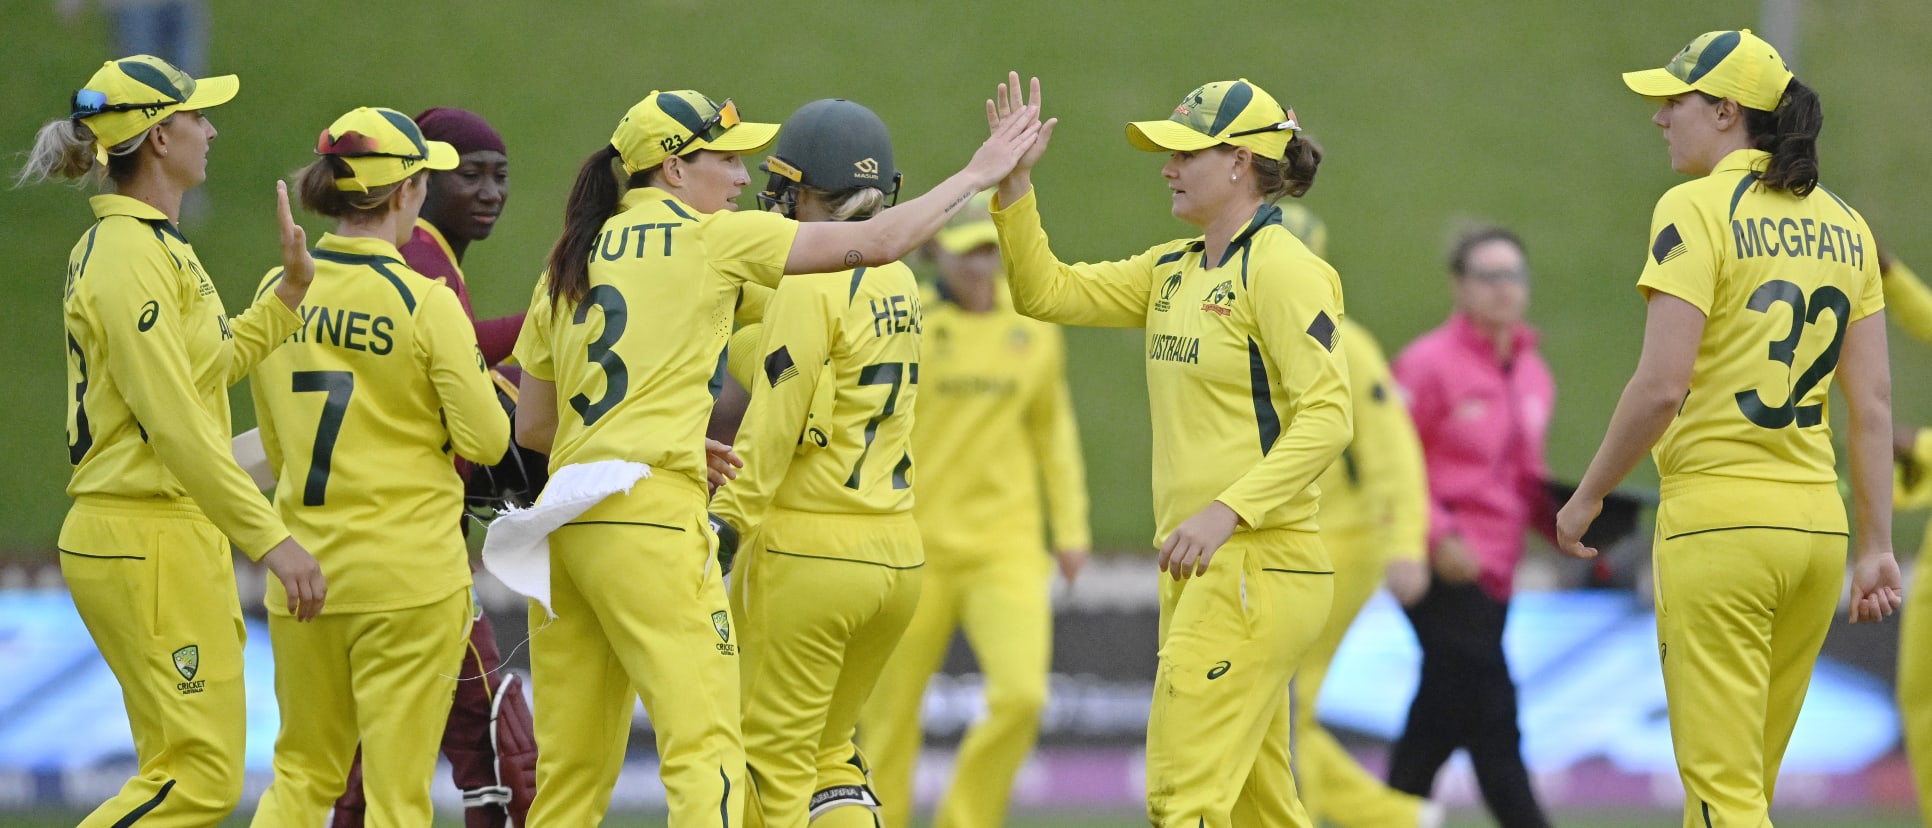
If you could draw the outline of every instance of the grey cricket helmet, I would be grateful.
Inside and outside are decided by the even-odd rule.
[[[789,216],[796,201],[795,187],[802,186],[837,195],[861,187],[877,188],[887,194],[888,204],[896,200],[901,176],[895,165],[890,137],[883,121],[867,107],[845,99],[823,99],[804,105],[784,122],[776,147],[760,168],[771,174],[767,189],[758,196],[763,206],[782,205]]]

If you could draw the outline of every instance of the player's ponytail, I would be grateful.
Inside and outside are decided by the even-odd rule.
[[[563,232],[548,256],[548,295],[554,309],[558,310],[581,301],[589,290],[589,261],[604,223],[618,211],[622,191],[612,164],[621,156],[616,148],[607,144],[591,155],[581,167],[566,203]]]
[[[131,178],[138,168],[140,156],[136,152],[150,134],[151,128],[109,149],[109,164],[104,168],[98,163],[94,151],[95,134],[84,122],[64,118],[48,122],[40,129],[14,184],[16,188],[52,179],[82,181],[99,180],[102,176],[119,182]]]
[[[1273,204],[1284,197],[1301,197],[1311,187],[1323,155],[1320,145],[1308,137],[1296,134],[1287,146],[1284,158],[1278,160],[1254,156],[1251,161],[1251,175],[1263,200]]]
[[[1817,186],[1819,175],[1817,140],[1822,127],[1822,104],[1814,91],[1794,77],[1788,84],[1775,110],[1770,112],[1744,108],[1747,132],[1755,148],[1772,153],[1771,160],[1758,182],[1765,187],[1805,197]]]
[[[301,206],[307,211],[339,220],[368,215],[378,218],[392,209],[392,195],[408,183],[410,179],[376,187],[365,192],[343,191],[336,186],[337,179],[354,177],[354,170],[340,156],[322,155],[293,175],[294,189]]]

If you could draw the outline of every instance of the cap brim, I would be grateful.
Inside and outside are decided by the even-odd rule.
[[[1151,152],[1165,152],[1176,151],[1191,152],[1209,148],[1221,143],[1218,139],[1201,133],[1180,123],[1168,120],[1129,122],[1126,130],[1128,142],[1138,149]]]
[[[237,75],[227,75],[195,79],[195,90],[188,100],[177,108],[185,110],[198,110],[214,107],[229,101],[239,92],[239,80]]]
[[[1662,68],[1645,70],[1623,73],[1622,77],[1627,87],[1638,94],[1650,98],[1669,98],[1689,92],[1695,88]]]
[[[997,227],[989,219],[942,230],[936,235],[935,240],[941,248],[955,254],[963,254],[988,245],[997,245],[998,241]]]
[[[426,140],[425,145],[428,150],[424,166],[431,170],[451,170],[461,165],[461,157],[452,144],[440,141]]]
[[[781,125],[776,124],[741,122],[727,130],[715,140],[696,144],[694,148],[714,151],[750,153],[763,150],[775,142]]]

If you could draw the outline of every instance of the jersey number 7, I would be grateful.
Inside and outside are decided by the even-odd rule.
[[[895,414],[901,391],[906,384],[918,384],[919,364],[913,363],[881,363],[865,366],[860,370],[858,386],[890,385],[891,389],[879,414],[869,419],[864,431],[864,446],[849,477],[844,484],[846,488],[856,490],[860,487],[861,472],[881,424]],[[893,484],[894,489],[905,489],[910,485],[905,476],[911,465],[911,458],[907,454],[894,469]]]
[[[297,371],[292,374],[292,391],[297,392],[323,392],[327,394],[316,430],[309,471],[303,492],[303,506],[324,506],[326,490],[331,470],[332,455],[354,388],[354,373],[347,371]]]

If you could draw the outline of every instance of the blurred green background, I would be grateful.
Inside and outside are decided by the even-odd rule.
[[[233,311],[276,257],[272,181],[309,161],[314,135],[344,110],[369,103],[414,112],[438,104],[480,110],[504,133],[513,157],[513,197],[495,238],[473,248],[466,267],[480,315],[519,311],[561,220],[561,204],[577,165],[604,142],[622,111],[653,88],[691,88],[736,99],[749,118],[776,121],[816,97],[850,97],[873,107],[892,127],[909,194],[922,191],[963,164],[985,134],[980,102],[1009,67],[1044,78],[1048,111],[1063,121],[1037,175],[1047,227],[1064,259],[1119,258],[1193,231],[1169,216],[1158,156],[1134,152],[1121,137],[1125,120],[1161,117],[1198,83],[1245,75],[1295,109],[1329,154],[1307,203],[1331,222],[1331,257],[1344,276],[1350,312],[1374,330],[1391,352],[1444,317],[1448,304],[1442,254],[1454,223],[1477,218],[1512,225],[1526,238],[1536,278],[1533,313],[1560,388],[1550,459],[1560,477],[1582,473],[1638,352],[1643,310],[1635,290],[1653,200],[1675,182],[1648,104],[1622,88],[1618,71],[1660,65],[1698,32],[1756,24],[1757,0],[1377,3],[1231,2],[1190,6],[1138,1],[800,4],[653,0],[486,3],[428,0],[294,4],[215,0],[211,52],[213,72],[241,74],[242,95],[211,114],[219,129],[203,211],[183,223]],[[1865,213],[1890,249],[1932,267],[1932,242],[1919,234],[1932,141],[1925,80],[1932,77],[1932,19],[1923,0],[1812,0],[1801,19],[1796,70],[1825,100],[1824,183]],[[65,255],[91,218],[83,194],[49,186],[0,192],[0,299],[17,400],[0,435],[0,494],[9,505],[0,556],[50,553],[65,506],[64,383],[58,302]],[[1093,487],[1096,542],[1106,548],[1142,548],[1151,532],[1148,429],[1139,331],[1071,331],[1071,370]],[[63,25],[50,2],[12,1],[0,8],[8,82],[0,85],[0,139],[14,171],[38,124],[65,113],[68,98],[110,49],[98,12]],[[1932,392],[1916,379],[1926,353],[1918,344],[1894,343],[1898,418],[1924,421]],[[243,393],[236,393],[237,429],[253,421]]]

